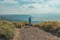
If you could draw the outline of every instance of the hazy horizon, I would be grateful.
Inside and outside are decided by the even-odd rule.
[[[26,15],[27,14],[23,15],[23,14],[20,15],[16,14],[18,15],[12,14],[14,15],[10,14],[12,15],[0,15],[0,20],[8,20],[14,22],[25,22],[23,21],[28,22],[29,21],[29,17],[31,17],[32,23],[38,23],[46,21],[59,21],[60,23],[60,15],[58,14],[38,14]]]

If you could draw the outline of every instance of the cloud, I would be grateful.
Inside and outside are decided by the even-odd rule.
[[[10,4],[11,5],[15,5],[19,4],[17,1],[13,0],[3,0],[5,1],[0,1],[0,4],[4,4],[5,5]]]
[[[29,8],[38,7],[51,7],[60,8],[60,0],[3,0],[5,1],[0,1],[0,4],[2,4],[6,5],[4,4],[9,5],[18,5],[22,6],[23,4],[26,8],[28,5]]]
[[[51,13],[60,13],[60,0],[15,0],[17,1],[13,0],[3,0],[5,1],[0,1],[0,13],[3,14],[38,14]],[[11,7],[11,5],[12,5],[12,6]]]
[[[0,0],[0,1],[4,1],[5,0]]]
[[[56,8],[60,8],[60,0],[51,0],[47,2],[46,5],[48,5],[50,7]]]
[[[30,8],[21,10],[21,13],[25,13],[36,14],[41,14],[52,13],[60,13],[60,9],[52,8],[39,8],[29,9]]]
[[[15,7],[0,7],[0,14],[15,14],[19,13],[19,9]]]
[[[60,13],[60,9],[52,8],[26,8],[18,7],[20,8],[16,7],[4,7],[6,8],[2,7],[1,6],[0,13],[3,14],[40,14],[53,13]]]
[[[34,5],[41,7],[41,6],[44,7],[49,7],[60,8],[60,0],[18,0],[21,4],[26,6],[31,5],[36,6]]]
[[[23,7],[21,8],[60,8],[60,1],[58,0],[15,0],[17,1],[21,4],[19,5]]]

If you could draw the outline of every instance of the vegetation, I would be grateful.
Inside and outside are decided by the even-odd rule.
[[[60,23],[56,21],[46,21],[48,22],[43,22],[39,24],[32,24],[32,27],[39,27],[39,28],[52,33],[55,34],[59,34],[60,36]],[[15,24],[16,28],[20,28],[25,26],[29,24],[26,22],[15,22],[12,24]]]
[[[39,27],[39,24],[32,24],[32,27]]]
[[[46,31],[50,32],[54,34],[59,34],[60,36],[60,23],[56,21],[49,21],[47,22],[43,22],[39,24],[39,27]]]
[[[0,39],[8,40],[12,40],[15,34],[15,25],[12,23],[8,21],[0,20]]]
[[[26,22],[14,22],[13,24],[17,27],[15,28],[20,28],[26,25],[28,25],[28,23]]]
[[[6,40],[4,39],[9,40],[13,39],[13,38],[15,35],[15,28],[20,28],[29,24],[26,22],[10,22],[8,21],[0,20],[0,39],[4,38],[2,39]],[[39,27],[39,28],[52,33],[56,35],[60,36],[60,22],[54,21],[46,21],[48,22],[43,22],[39,24],[32,24],[32,27]]]

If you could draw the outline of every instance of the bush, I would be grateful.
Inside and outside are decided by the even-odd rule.
[[[32,24],[33,27],[39,27],[39,24]]]
[[[20,28],[29,24],[25,22],[15,22],[12,24],[14,24],[16,28]]]
[[[42,28],[46,31],[56,34],[59,34],[60,36],[60,23],[56,21],[49,21],[47,22],[43,22],[39,24],[41,28]]]
[[[43,28],[47,31],[51,31],[52,27],[53,26],[49,24],[47,25]]]
[[[15,34],[15,25],[13,23],[6,21],[4,21],[0,20],[0,40],[1,38],[1,37],[5,39],[6,40],[8,40],[13,39],[13,38]]]

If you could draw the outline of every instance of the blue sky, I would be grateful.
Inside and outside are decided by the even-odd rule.
[[[53,13],[60,13],[60,0],[0,0],[0,14],[40,14]]]

